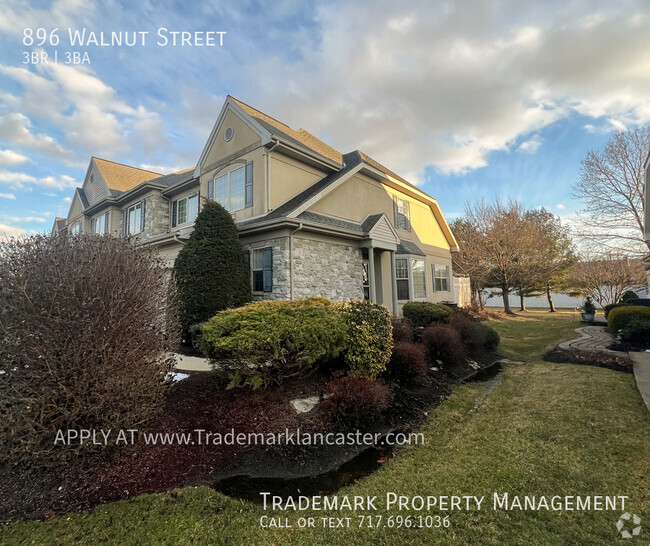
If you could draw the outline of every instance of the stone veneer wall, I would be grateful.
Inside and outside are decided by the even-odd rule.
[[[244,249],[250,250],[272,246],[273,252],[273,288],[272,292],[262,293],[253,293],[253,301],[266,300],[286,300],[290,298],[289,278],[290,274],[289,267],[289,242],[288,237],[280,237],[261,241],[257,241],[252,245],[245,245]]]
[[[144,232],[140,234],[138,238],[145,240],[157,235],[164,233],[169,229],[169,202],[159,193],[146,194],[145,219],[145,227]]]
[[[301,238],[294,236],[293,245],[294,275],[294,299],[300,299],[310,297],[322,297],[334,301],[354,299],[363,299],[362,274],[363,263],[361,249],[348,245]]]

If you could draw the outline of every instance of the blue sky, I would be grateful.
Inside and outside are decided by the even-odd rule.
[[[582,206],[570,194],[586,152],[603,146],[614,131],[650,121],[650,9],[646,1],[443,1],[311,2],[287,0],[272,2],[139,2],[64,0],[32,2],[0,0],[0,233],[17,234],[50,230],[54,216],[66,216],[74,186],[81,184],[91,155],[163,172],[194,166],[226,95],[231,94],[294,127],[307,129],[343,153],[359,148],[436,197],[450,220],[462,212],[465,203],[482,198],[517,198],[528,207],[543,206],[569,220]],[[149,32],[146,45],[130,47],[70,47],[67,29],[91,32]],[[226,31],[223,47],[158,47],[156,33],[160,27],[181,31]],[[59,45],[23,46],[24,28],[59,29]],[[24,50],[59,54],[59,64],[22,64]],[[60,61],[65,51],[87,52],[91,64],[68,65]]]

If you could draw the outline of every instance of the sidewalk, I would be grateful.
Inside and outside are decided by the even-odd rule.
[[[212,371],[213,369],[210,365],[209,360],[204,358],[184,355],[177,353],[171,354],[175,357],[176,361],[175,369],[183,371]]]
[[[630,357],[633,362],[633,367],[636,384],[639,391],[649,411],[650,411],[650,352],[629,352]]]

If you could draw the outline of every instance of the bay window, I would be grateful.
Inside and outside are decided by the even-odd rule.
[[[395,259],[396,272],[395,270],[397,289],[397,298],[402,301],[411,300],[423,300],[427,299],[426,269],[426,263],[424,258],[403,257],[399,257]]]

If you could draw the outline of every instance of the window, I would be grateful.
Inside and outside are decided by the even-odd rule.
[[[398,300],[408,300],[410,299],[408,267],[408,258],[396,258],[395,262],[396,264],[396,274],[397,292]]]
[[[394,224],[396,229],[400,229],[408,231],[411,231],[410,216],[410,203],[405,199],[395,196],[393,197],[394,205]]]
[[[252,162],[248,162],[246,165],[222,175],[216,177],[212,180],[208,181],[208,198],[215,200],[230,212],[234,212],[241,209],[252,206],[252,177],[253,175]]]
[[[273,269],[272,247],[267,247],[252,250],[252,286],[253,292],[272,292],[272,277]]]
[[[127,208],[122,210],[122,236],[134,235],[144,231],[145,215],[145,207],[146,201],[143,200]]]
[[[432,270],[434,281],[434,291],[439,292],[447,292],[450,290],[449,285],[449,265],[440,265],[432,264]]]
[[[81,221],[78,221],[73,224],[70,229],[70,234],[73,235],[79,235],[81,232]]]
[[[172,202],[172,228],[188,222],[193,222],[198,215],[198,206],[199,198],[198,193],[176,200]]]
[[[411,259],[411,267],[413,282],[413,289],[414,299],[426,299],[427,295],[426,288],[426,268],[424,259]]]
[[[93,234],[104,234],[108,233],[108,217],[109,213],[107,212],[91,220],[91,230]]]
[[[370,292],[369,269],[369,249],[363,247],[362,252],[362,284],[364,296],[364,300],[370,300]]]

